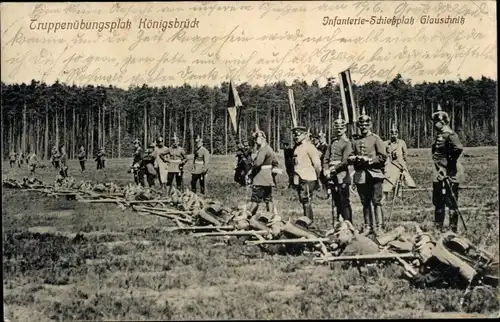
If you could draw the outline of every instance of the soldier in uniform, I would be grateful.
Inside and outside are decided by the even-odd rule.
[[[187,161],[185,151],[183,147],[179,146],[179,141],[178,137],[174,134],[172,144],[172,146],[168,148],[167,154],[169,163],[168,164],[167,186],[169,187],[168,194],[170,194],[172,188],[174,177],[176,184],[176,188],[183,191],[183,168]]]
[[[141,170],[140,164],[143,158],[143,150],[138,139],[137,139],[133,141],[134,145],[134,149],[133,158],[132,169],[134,176],[134,182],[138,185],[143,184],[143,177],[144,173]]]
[[[60,170],[59,174],[64,178],[67,178],[68,176],[68,169],[67,162],[68,156],[65,150],[65,148],[66,147],[62,146],[60,148],[61,153],[60,156]]]
[[[394,123],[392,123],[390,134],[391,135],[390,140],[385,141],[387,159],[385,169],[385,174],[388,180],[385,180],[383,184],[384,199],[388,199],[388,194],[395,189],[396,183],[399,179],[401,171],[403,171],[404,179],[400,184],[404,183],[408,188],[415,188],[416,185],[407,168],[407,147],[405,141],[398,138],[398,131]]]
[[[103,169],[104,167],[104,149],[102,146],[99,150],[95,159],[97,165],[97,169]]]
[[[54,146],[52,150],[52,163],[54,167],[54,168],[59,169],[60,165],[60,154],[58,149],[57,146]]]
[[[383,210],[382,205],[383,193],[382,186],[385,176],[383,172],[385,164],[387,158],[384,143],[380,137],[371,131],[371,118],[366,113],[364,107],[358,121],[358,126],[361,133],[353,142],[353,151],[349,157],[348,162],[354,165],[354,180],[363,208],[364,225],[363,232],[364,236],[370,233],[379,233],[384,227]]]
[[[250,210],[252,215],[256,215],[260,203],[265,202],[267,212],[272,212],[274,209],[272,193],[272,189],[274,185],[272,173],[272,163],[275,157],[273,149],[268,145],[265,133],[260,130],[253,133],[253,138],[257,148],[257,152],[253,160],[250,175],[252,183],[252,190]]]
[[[203,140],[198,136],[196,139],[197,148],[194,154],[193,163],[192,177],[191,184],[191,190],[196,193],[196,188],[198,180],[200,183],[200,190],[201,194],[205,194],[205,182],[206,174],[208,170],[208,164],[210,156],[209,152],[203,145]]]
[[[320,153],[320,160],[322,165],[324,164],[323,162],[325,153],[328,147],[328,145],[325,133],[321,131],[318,135],[318,138],[315,145],[317,149]],[[327,179],[325,176],[323,171],[321,171],[320,176],[321,188],[325,189],[323,190],[328,190],[327,183]]]
[[[14,151],[10,151],[12,152],[9,155],[9,159],[10,159],[9,163],[11,168],[13,167],[13,164],[15,164],[17,155]]]
[[[17,159],[18,167],[20,168],[24,161],[24,154],[21,150],[18,152]]]
[[[333,227],[341,215],[345,220],[352,222],[352,211],[350,203],[350,192],[351,176],[348,170],[348,158],[352,151],[352,144],[346,135],[346,124],[339,111],[339,117],[333,123],[335,137],[327,148],[323,160],[323,168],[324,176],[331,182],[332,196],[332,223]],[[333,212],[335,208],[336,213]]]
[[[38,158],[35,152],[33,152],[35,151],[31,152],[29,157],[28,160],[28,165],[30,169],[30,173],[32,176],[35,175],[35,171],[38,163]]]
[[[300,201],[303,207],[304,216],[308,217],[313,223],[313,211],[311,203],[313,192],[317,187],[321,170],[321,164],[319,152],[312,144],[308,138],[308,132],[305,127],[299,126],[292,129],[295,143],[294,156],[294,186],[296,187]]]
[[[293,153],[294,155],[294,149],[290,147],[290,143],[288,141],[284,142],[284,160],[286,172],[288,176],[288,188],[294,187],[293,186],[294,164]]]
[[[140,172],[145,174],[149,187],[154,187],[157,174],[157,172],[154,165],[155,165],[156,157],[154,153],[155,151],[155,144],[152,143],[147,146],[146,152],[142,158],[140,165],[141,165],[141,170]],[[142,176],[140,179],[140,184],[144,186],[144,179]]]
[[[239,183],[240,186],[247,187],[247,177],[250,170],[252,166],[251,148],[249,147],[248,142],[244,140],[239,146],[236,154],[237,162],[234,175],[234,181]]]
[[[79,164],[80,162],[81,172],[83,172],[85,171],[85,166],[86,156],[85,149],[83,145],[81,145],[80,148],[78,156]]]
[[[152,155],[153,155],[155,159],[154,166],[157,172],[157,176],[159,180],[160,188],[165,189],[167,185],[168,163],[168,147],[164,145],[164,140],[161,136],[157,138],[155,147]]]
[[[443,229],[445,214],[445,208],[447,204],[450,209],[450,227],[453,232],[457,232],[458,224],[458,214],[456,209],[452,209],[452,204],[446,193],[445,178],[450,179],[451,191],[456,200],[458,200],[459,181],[457,177],[457,167],[458,159],[463,151],[463,146],[459,139],[458,135],[450,128],[449,123],[450,119],[447,113],[441,110],[439,105],[438,110],[432,114],[432,120],[437,131],[437,135],[435,141],[432,146],[432,157],[434,164],[433,187],[433,204],[435,208],[435,223],[438,229]]]

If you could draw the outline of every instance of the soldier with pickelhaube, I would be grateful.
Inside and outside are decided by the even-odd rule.
[[[234,177],[234,181],[238,183],[243,187],[247,186],[247,181],[249,172],[252,166],[252,152],[250,147],[247,141],[244,138],[243,141],[239,144],[237,154],[236,152],[237,163],[235,168]]]
[[[155,168],[156,157],[154,152],[157,147],[154,143],[150,143],[147,147],[146,152],[143,156],[140,162],[141,169],[140,172],[146,175],[147,182],[149,187],[154,187],[156,178],[158,174]],[[144,177],[140,177],[140,184],[144,186]]]
[[[383,187],[384,199],[386,199],[391,191],[400,194],[401,190],[400,185],[404,183],[408,188],[415,188],[416,185],[407,168],[407,147],[406,142],[398,137],[398,130],[395,123],[393,121],[390,131],[390,140],[385,141],[387,159],[385,169],[385,174],[388,180],[384,180]],[[398,183],[401,172],[403,175],[403,182]],[[398,184],[398,192],[394,191]]]
[[[326,150],[323,159],[323,172],[329,183],[328,187],[331,192],[332,200],[332,225],[339,221],[340,215],[344,219],[352,222],[352,211],[350,203],[350,187],[352,179],[348,169],[348,158],[352,151],[352,144],[346,134],[346,123],[342,118],[340,111],[338,117],[333,123],[334,135],[332,141]]]
[[[288,143],[288,140],[284,142],[284,150],[283,148],[284,156],[284,160],[285,168],[288,178],[288,188],[292,188],[293,186],[294,166],[294,160],[293,156],[294,152],[294,147],[291,147],[289,141]]]
[[[205,183],[206,175],[208,171],[208,166],[210,155],[209,151],[203,146],[203,139],[199,136],[195,139],[196,145],[196,149],[194,154],[193,163],[192,177],[191,182],[191,190],[196,193],[197,189],[197,183],[199,182],[200,186],[200,190],[201,194],[205,194]]]
[[[272,190],[274,185],[272,170],[273,165],[272,164],[275,158],[274,151],[267,142],[266,136],[264,132],[260,130],[256,130],[253,134],[254,141],[258,151],[252,161],[252,167],[249,174],[252,184],[252,190],[250,210],[252,215],[256,215],[260,203],[265,202],[267,212],[273,212],[274,210]]]
[[[357,123],[361,133],[353,141],[353,150],[348,159],[349,164],[354,165],[354,175],[353,179],[357,189],[363,208],[364,225],[363,230],[364,236],[373,233],[376,235],[384,228],[384,217],[382,204],[383,194],[382,185],[385,178],[383,171],[387,157],[383,140],[376,134],[371,131],[371,117],[367,115],[364,107]]]
[[[303,207],[304,216],[308,217],[313,223],[313,211],[311,202],[313,195],[313,191],[316,190],[319,184],[319,178],[321,170],[321,166],[320,155],[318,151],[308,138],[309,133],[304,126],[296,126],[292,131],[295,143],[294,156],[294,185],[298,193],[300,201]]]
[[[165,189],[167,186],[168,154],[168,147],[164,144],[164,140],[162,136],[159,136],[156,141],[156,144],[152,153],[155,160],[154,165],[155,170],[156,168],[157,175],[161,189]]]
[[[459,181],[457,177],[457,169],[458,159],[463,151],[463,146],[458,136],[449,126],[450,119],[447,113],[441,110],[441,108],[438,104],[438,110],[432,114],[432,120],[437,131],[437,135],[431,149],[432,151],[432,158],[434,163],[433,184],[433,203],[435,207],[435,224],[439,229],[443,229],[446,204],[450,209],[450,227],[453,232],[457,232],[458,224],[458,213],[451,200],[454,196],[455,201],[458,200]],[[447,187],[445,179],[449,179],[450,187]],[[447,188],[451,188],[452,196],[448,190]]]
[[[175,177],[176,188],[183,191],[183,168],[187,161],[186,154],[184,148],[179,145],[179,140],[175,132],[172,141],[172,146],[168,148],[167,154],[168,158],[168,172],[167,179],[168,193],[170,195],[173,183]]]
[[[141,162],[143,158],[143,150],[138,139],[137,139],[132,143],[134,144],[133,161],[132,166],[132,170],[134,177],[134,182],[138,185],[143,185],[144,183],[143,177],[144,175],[143,171],[141,169]]]

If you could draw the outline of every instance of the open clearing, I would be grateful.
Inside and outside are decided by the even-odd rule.
[[[120,320],[263,319],[278,319],[409,318],[498,317],[500,296],[487,289],[475,289],[467,299],[464,313],[459,313],[459,301],[464,291],[449,289],[416,289],[400,277],[402,269],[393,263],[384,268],[366,267],[360,271],[367,279],[363,279],[357,269],[336,265],[332,267],[315,264],[309,256],[271,256],[252,246],[246,246],[239,242],[220,245],[222,238],[196,238],[186,235],[161,232],[162,227],[173,225],[167,218],[141,215],[106,204],[85,204],[62,198],[50,198],[38,193],[4,189],[2,198],[4,289],[5,317],[12,321]],[[466,171],[464,185],[486,187],[460,191],[459,202],[461,207],[477,207],[463,212],[469,229],[467,236],[478,245],[487,245],[489,250],[498,253],[498,148],[468,148],[461,159]],[[248,201],[249,194],[232,181],[235,159],[231,156],[214,156],[207,180],[209,196],[231,206]],[[405,192],[403,204],[399,201],[388,227],[396,227],[399,222],[419,222],[424,230],[432,225],[433,210],[418,210],[432,207],[431,191]],[[94,162],[87,162],[87,172],[81,175],[77,161],[71,161],[69,174],[77,180],[110,181],[120,184],[131,182],[133,177],[127,171],[132,159],[106,160],[106,170],[96,172]],[[409,169],[419,187],[430,187],[432,165],[429,150],[409,150]],[[287,178],[283,175],[274,194],[277,208],[285,218],[301,216],[301,208],[294,191],[285,189]],[[316,199],[314,203],[315,217],[319,227],[330,227],[330,201]],[[30,174],[25,164],[21,169],[10,168],[8,162],[3,162],[2,177],[19,179]],[[45,183],[54,182],[56,171],[49,166],[38,171],[37,177]],[[356,194],[352,199],[354,225],[358,226],[363,222]],[[190,178],[189,167],[183,181],[187,188]]]

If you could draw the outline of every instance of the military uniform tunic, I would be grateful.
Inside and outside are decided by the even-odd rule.
[[[384,179],[385,177],[383,171],[387,157],[385,151],[384,141],[375,133],[369,133],[367,136],[358,138],[354,141],[351,155],[358,156],[364,156],[372,159],[372,163],[368,165],[368,162],[354,162],[354,169],[355,171],[353,180],[357,184],[363,184],[370,180],[366,177],[368,176],[372,178]]]
[[[431,148],[432,152],[432,158],[435,165],[434,170],[433,182],[437,182],[443,179],[439,172],[441,172],[450,178],[452,182],[459,182],[457,174],[458,174],[458,159],[463,151],[463,146],[459,139],[457,134],[451,131],[448,131],[437,135],[434,143]]]
[[[342,135],[342,136],[333,140],[331,144],[327,148],[323,160],[323,169],[329,169],[332,165],[335,169],[336,175],[339,183],[350,184],[351,182],[351,177],[348,170],[348,166],[347,159],[352,151],[352,144],[346,135]]]
[[[409,187],[417,187],[413,179],[409,173],[407,169],[407,147],[405,141],[398,138],[396,141],[389,140],[384,142],[385,146],[386,146],[387,160],[385,168],[385,174],[389,181],[385,180],[383,185],[383,189],[386,193],[392,190],[398,179],[400,174],[400,169],[397,167],[402,167],[404,170],[403,174],[404,176],[404,183]]]
[[[294,148],[294,169],[295,175],[294,182],[298,183],[299,178],[306,181],[316,181],[321,170],[321,165],[320,154],[316,147],[306,140],[304,140]]]
[[[192,173],[195,174],[199,174],[204,173],[207,169],[210,155],[207,149],[203,146],[201,146],[195,151],[193,161],[193,168]]]
[[[270,146],[267,144],[259,148],[255,157],[253,160],[252,172],[253,186],[274,186],[272,175],[272,162],[274,159],[274,152]]]
[[[181,172],[181,167],[185,164],[186,158],[185,152],[183,148],[179,146],[177,147],[172,147],[168,148],[168,153],[167,151],[169,164],[168,165],[168,172],[171,173],[176,173]]]
[[[133,163],[140,163],[142,159],[143,155],[143,151],[141,147],[139,145],[135,150],[133,156]]]

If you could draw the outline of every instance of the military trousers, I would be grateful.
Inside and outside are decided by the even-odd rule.
[[[346,220],[352,221],[352,212],[350,202],[350,184],[340,184],[336,185],[330,187],[332,195],[332,218],[337,221],[340,214]],[[334,209],[336,213],[334,215]]]
[[[167,177],[167,186],[172,186],[175,177],[176,186],[177,188],[181,188],[182,186],[183,177],[182,176],[182,172],[168,172]]]
[[[85,160],[80,160],[79,163],[80,163],[81,171],[85,171]]]
[[[197,185],[199,181],[200,186],[200,190],[201,194],[204,194],[205,192],[205,173],[194,173],[192,174],[191,183],[191,188],[192,192],[197,192]]]
[[[369,207],[373,204],[373,206],[382,206],[383,190],[383,179],[377,178],[372,178],[368,176],[366,178],[366,182],[361,184],[355,184],[362,204],[364,208]]]
[[[456,230],[458,223],[458,214],[453,207],[454,205],[450,197],[448,197],[445,188],[445,181],[438,181],[433,183],[433,188],[432,201],[435,208],[435,223],[442,227],[445,219],[446,209],[447,205],[450,210],[450,226]],[[459,193],[459,182],[451,182],[451,191],[456,201],[458,201]]]

